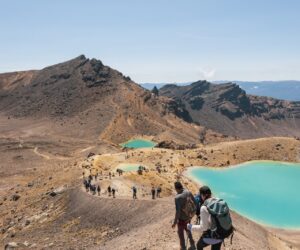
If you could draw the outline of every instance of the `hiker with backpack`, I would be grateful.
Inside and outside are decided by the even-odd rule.
[[[174,183],[175,191],[176,189],[177,194],[175,198],[175,204],[176,210],[174,222],[173,221],[172,228],[175,228],[176,224],[177,226],[177,231],[180,242],[180,249],[183,250],[187,250],[185,240],[184,231],[186,231],[188,238],[190,242],[190,250],[195,250],[196,248],[195,243],[193,239],[191,231],[187,229],[187,225],[189,224],[196,211],[196,203],[192,194],[192,193],[187,190],[183,188],[182,184],[178,181]]]
[[[133,199],[137,199],[137,189],[134,185],[132,188],[133,194]]]
[[[196,225],[188,224],[187,229],[191,231],[200,231],[204,232],[197,243],[197,250],[201,250],[210,245],[212,250],[220,250],[223,240],[231,235],[232,239],[234,227],[233,228],[228,205],[224,200],[212,197],[211,189],[207,186],[200,187],[200,195],[203,202],[200,211],[200,224]]]

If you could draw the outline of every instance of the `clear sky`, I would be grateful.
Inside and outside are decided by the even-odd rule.
[[[81,54],[99,59],[104,63],[128,75],[137,82],[186,82],[200,79],[217,80],[300,80],[300,0],[129,0],[0,0],[0,72],[5,72],[18,70],[37,69],[73,58]]]

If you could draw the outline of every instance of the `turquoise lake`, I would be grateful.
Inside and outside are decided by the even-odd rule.
[[[131,140],[120,145],[123,147],[132,148],[151,148],[155,146],[156,144],[155,142],[147,140],[141,139],[137,139],[135,140]]]
[[[228,168],[221,168],[193,167],[187,170],[186,175],[194,180],[210,186],[215,196],[225,199],[231,208],[241,214],[257,222],[271,226],[281,228],[300,229],[300,163],[288,163],[268,161],[252,161]]]
[[[125,165],[127,166],[118,167],[121,169],[126,172],[137,171],[139,167],[139,165]]]

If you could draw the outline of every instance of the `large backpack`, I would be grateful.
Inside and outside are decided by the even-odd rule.
[[[205,201],[203,205],[206,206],[211,216],[212,222],[210,230],[210,237],[220,239],[224,239],[228,237],[233,234],[234,229],[231,218],[229,208],[226,202],[222,199],[214,198],[210,198]]]
[[[187,196],[186,201],[182,209],[182,210],[184,213],[189,219],[190,221],[193,218],[196,213],[196,205],[193,199],[192,198],[192,194],[189,193]]]

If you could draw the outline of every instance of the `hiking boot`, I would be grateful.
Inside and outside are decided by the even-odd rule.
[[[195,245],[193,245],[189,247],[188,250],[196,250],[197,249]]]

